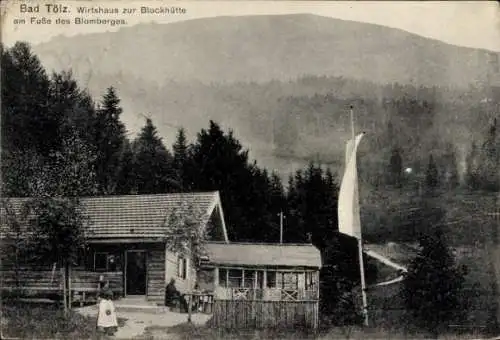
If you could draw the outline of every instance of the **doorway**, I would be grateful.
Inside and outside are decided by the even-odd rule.
[[[147,269],[147,264],[146,251],[142,250],[131,250],[127,251],[126,258],[126,295],[146,295]]]

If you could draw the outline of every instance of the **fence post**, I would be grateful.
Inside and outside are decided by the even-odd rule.
[[[188,292],[188,323],[191,323],[192,321],[191,317],[192,311],[192,294],[189,294]]]

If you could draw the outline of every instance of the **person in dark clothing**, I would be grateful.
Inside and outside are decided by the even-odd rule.
[[[172,278],[169,283],[166,287],[165,294],[165,306],[170,307],[175,307],[176,303],[179,301],[180,294],[176,287],[175,286],[175,279]]]

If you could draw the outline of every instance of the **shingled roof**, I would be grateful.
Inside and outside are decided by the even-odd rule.
[[[208,263],[212,264],[232,266],[257,266],[280,267],[302,267],[321,268],[322,264],[320,251],[316,247],[311,244],[304,244],[246,243],[232,243],[210,242],[205,245],[205,249],[208,259]]]
[[[83,214],[89,218],[90,224],[85,231],[86,236],[91,239],[120,238],[156,238],[164,236],[165,230],[164,223],[171,214],[175,212],[183,214],[200,215],[200,223],[207,223],[209,218],[217,206],[221,215],[220,198],[218,192],[186,193],[146,195],[134,195],[91,197],[81,198],[81,206]],[[20,213],[23,203],[27,200],[23,198],[11,198],[7,200],[15,212]],[[1,226],[5,233],[6,212],[3,205],[0,209]],[[227,234],[222,216],[223,233]]]

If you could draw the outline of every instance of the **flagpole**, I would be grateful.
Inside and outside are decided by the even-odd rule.
[[[363,310],[364,322],[365,326],[369,325],[367,300],[366,289],[365,275],[363,255],[363,245],[361,232],[358,239],[358,248],[360,268],[361,285],[362,293]],[[353,107],[351,104],[350,111],[351,128],[352,136],[352,146],[354,149],[355,141],[355,137],[354,116]],[[357,157],[354,154],[353,157]]]

